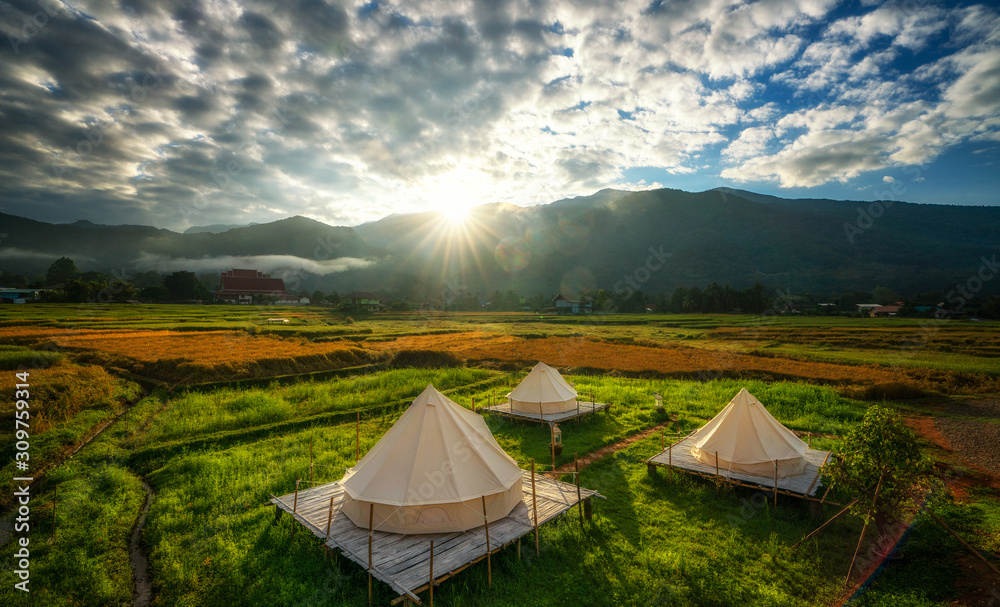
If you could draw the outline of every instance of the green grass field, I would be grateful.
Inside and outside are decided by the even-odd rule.
[[[150,485],[153,495],[141,538],[150,568],[154,606],[367,605],[367,577],[361,568],[343,558],[325,561],[320,542],[284,516],[276,523],[269,496],[292,492],[296,479],[307,478],[312,444],[317,482],[336,481],[354,461],[356,416],[361,412],[361,453],[374,444],[429,382],[463,406],[482,405],[514,386],[527,371],[477,367],[401,368],[335,378],[140,392],[135,384],[73,361],[73,352],[44,360],[23,345],[0,348],[20,365],[33,365],[32,382],[41,402],[68,395],[46,430],[33,439],[40,460],[51,461],[97,425],[114,419],[108,430],[50,472],[32,493],[30,600],[12,588],[15,580],[9,558],[0,568],[0,605],[131,606],[133,587],[128,548],[129,537]],[[683,475],[647,474],[645,460],[661,448],[658,432],[592,465],[582,473],[582,484],[608,497],[597,501],[594,518],[581,528],[575,511],[542,529],[540,558],[527,537],[519,560],[511,547],[493,559],[493,588],[487,588],[485,564],[476,565],[439,586],[436,605],[832,605],[844,601],[843,582],[862,524],[847,516],[795,551],[790,547],[837,510],[827,505],[818,517],[805,503],[782,497],[776,509],[763,492],[722,487]],[[556,466],[660,424],[686,432],[703,425],[745,386],[783,423],[794,430],[834,436],[813,438],[815,448],[837,450],[840,437],[860,421],[868,403],[846,398],[833,387],[784,381],[645,379],[595,374],[568,376],[582,396],[615,404],[610,416],[602,413],[562,425],[564,449]],[[348,325],[325,310],[306,310],[304,319],[276,329],[322,339],[347,330],[371,338],[436,331],[488,330],[503,333],[591,334],[609,340],[676,340],[711,348],[748,348],[746,332],[737,340],[712,335],[713,329],[739,327],[740,317],[619,316],[600,326],[581,326],[577,319],[540,319],[518,315],[393,316],[360,318]],[[962,596],[962,546],[926,517],[916,519],[899,558],[879,573],[852,604],[864,606],[946,606]],[[0,344],[4,326],[58,323],[131,323],[145,329],[256,324],[273,312],[236,307],[159,306],[152,310],[124,307],[103,316],[67,306],[28,306],[24,319],[0,308]],[[994,490],[975,490],[965,502],[939,501],[934,510],[981,551],[1000,553],[1000,503]],[[525,468],[533,458],[542,470],[551,467],[548,428],[495,416],[486,418],[500,445]],[[797,332],[832,329],[866,332],[869,319],[777,319],[768,327]],[[952,356],[972,357],[957,364],[979,368],[981,355],[928,350],[932,367]],[[863,361],[871,350],[838,345],[830,351],[851,362]],[[929,412],[922,400],[887,404],[908,412]],[[376,604],[387,604],[396,594],[377,582]],[[798,356],[803,340],[791,338],[779,346]],[[664,413],[656,411],[653,392],[663,395]],[[955,324],[949,339],[972,329]],[[6,428],[14,410],[3,409]],[[983,327],[992,341],[996,327]]]

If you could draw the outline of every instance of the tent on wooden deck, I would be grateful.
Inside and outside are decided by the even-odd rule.
[[[359,527],[368,528],[370,510],[374,504],[374,529],[403,534],[459,532],[484,525],[483,498],[489,523],[504,518],[523,497],[521,484],[522,472],[516,462],[499,446],[482,417],[462,407],[429,385],[378,442],[354,467],[349,469],[340,483],[345,488],[345,498],[341,511]]]
[[[773,417],[758,400],[743,388],[717,416],[693,434],[692,455],[701,462],[715,466],[717,454],[719,470],[772,478],[775,474],[775,462],[777,462],[777,476],[781,478],[799,475],[805,471],[807,445]]]
[[[541,408],[542,415],[577,410],[577,391],[564,380],[556,369],[550,367],[543,362],[538,362],[530,372],[508,396],[511,409],[515,412],[538,414]]]

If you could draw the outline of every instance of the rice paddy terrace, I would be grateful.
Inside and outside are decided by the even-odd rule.
[[[1000,421],[995,405],[1000,389],[1000,325],[989,323],[872,319],[652,315],[581,318],[513,314],[409,313],[348,318],[325,309],[233,306],[37,306],[0,307],[0,370],[28,369],[32,391],[31,470],[39,480],[32,486],[32,599],[44,605],[134,605],[129,548],[133,527],[146,501],[145,480],[153,492],[138,544],[148,561],[151,605],[364,605],[368,602],[366,572],[345,558],[327,557],[312,533],[295,533],[289,516],[276,521],[269,496],[290,494],[299,478],[330,483],[377,441],[429,382],[463,406],[483,406],[512,389],[537,359],[559,367],[579,392],[613,408],[563,425],[564,451],[552,461],[548,427],[495,414],[486,419],[500,446],[525,468],[533,459],[542,471],[572,466],[574,454],[600,453],[582,473],[583,484],[605,496],[583,527],[572,517],[550,523],[542,531],[540,556],[510,547],[493,556],[491,589],[483,565],[471,566],[434,590],[440,605],[734,605],[831,605],[852,597],[860,605],[988,605],[1000,583],[953,538],[924,516],[916,518],[895,559],[869,577],[863,590],[843,586],[862,522],[847,516],[793,552],[792,546],[836,511],[782,498],[775,508],[766,492],[722,486],[684,475],[648,475],[645,461],[662,450],[664,428],[676,438],[708,421],[744,386],[787,428],[812,436],[813,448],[834,451],[871,402],[886,403],[904,414],[924,439],[944,488],[930,509],[993,561],[1000,550],[999,472],[987,446]],[[13,400],[3,403],[3,478],[14,477]],[[13,605],[15,574],[9,562],[0,569],[0,602]],[[388,586],[375,584],[375,604],[386,604],[397,595]],[[11,481],[4,481],[4,513],[11,512]],[[267,323],[277,315],[289,323]]]

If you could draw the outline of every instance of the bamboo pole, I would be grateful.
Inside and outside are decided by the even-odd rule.
[[[962,545],[993,570],[998,575],[1000,575],[1000,570],[995,565],[991,563],[977,550],[970,545],[954,531],[940,518],[928,509],[928,513],[947,531],[957,539]]]
[[[326,539],[329,538],[332,519],[334,501],[334,497],[331,496],[328,514],[328,521],[326,529]]]
[[[294,515],[297,511],[297,503],[299,487],[300,479],[296,479],[295,492],[293,506],[293,513]]]
[[[584,522],[583,505],[581,494],[578,459],[576,453],[574,453],[575,480],[578,500],[578,507],[580,518],[581,530],[583,527]]]
[[[844,514],[855,504],[860,500],[860,498],[856,498],[822,525],[802,538],[801,540],[791,547],[792,551],[804,542],[821,531],[830,524]]]
[[[492,584],[491,551],[489,533],[489,525],[485,500],[485,496],[481,496],[482,501],[486,538],[487,556],[488,578],[488,586],[491,588]]]
[[[556,476],[556,459],[554,437],[554,427],[550,422],[550,448],[552,460],[552,464],[553,478],[557,477]]]
[[[884,476],[884,471],[879,479],[873,499],[872,505],[869,509],[868,516],[864,525],[853,557],[851,563],[845,582],[845,588],[849,584],[851,575],[852,575],[855,563],[866,533],[868,525],[867,519],[870,518],[876,504]]]
[[[472,397],[472,411],[474,412],[476,411],[475,402],[475,397]]]
[[[672,449],[673,443],[668,448],[668,472],[670,481],[672,482]]]
[[[719,468],[718,451],[715,451],[715,460],[716,474],[717,478],[720,475]]]
[[[777,508],[778,484],[778,461],[776,458],[774,461],[774,507]]]
[[[371,571],[373,567],[373,550],[372,546],[373,540],[374,504],[374,503],[370,503],[369,524],[368,549],[368,583],[369,605],[371,606],[373,602],[372,577]]]
[[[357,414],[356,437],[356,464],[360,459],[360,410]]]
[[[534,459],[531,459],[531,477],[532,487],[533,509],[533,519],[535,536],[536,552],[536,556],[540,555],[538,528],[537,501],[535,482],[535,466]]]
[[[434,551],[434,542],[432,539],[430,542],[430,557],[429,590],[429,599],[430,607],[433,607],[433,603],[434,601],[433,597],[434,579],[433,569]]]
[[[313,436],[310,436],[310,453],[309,482],[311,487],[313,483],[313,471],[314,467],[313,452]]]

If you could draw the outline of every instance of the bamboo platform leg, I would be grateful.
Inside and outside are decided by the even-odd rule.
[[[300,479],[296,479],[295,491],[295,495],[293,504],[292,537],[295,537],[298,526],[299,525],[295,525],[294,516],[297,510],[297,503]]]
[[[309,480],[310,488],[313,484],[313,471],[314,467],[313,450],[313,438],[311,435],[310,440],[310,457],[309,476]]]
[[[492,585],[491,550],[489,532],[489,524],[485,499],[485,496],[481,496],[482,501],[486,538],[487,556],[488,578],[488,586],[491,587]]]
[[[574,453],[575,480],[576,484],[577,495],[580,518],[581,530],[583,527],[584,521],[583,512],[583,508],[581,496],[578,459],[576,453]]]
[[[672,472],[673,468],[672,467],[672,449],[673,443],[668,449],[668,471],[669,479],[672,483],[672,477],[673,479]]]
[[[778,462],[777,458],[774,462],[774,495],[773,500],[775,509],[777,507],[778,489]]]
[[[718,489],[718,477],[720,476],[719,467],[718,451],[715,451],[715,457],[716,479],[716,485]]]
[[[326,539],[329,539],[331,523],[332,523],[332,518],[334,501],[334,497],[331,495],[328,514],[328,521],[326,529]]]
[[[374,503],[370,503],[368,549],[368,583],[369,605],[370,607],[373,602],[372,575],[371,572],[373,565],[373,554],[372,545],[373,539]]]
[[[360,459],[360,410],[357,414],[356,435],[356,464]]]
[[[533,458],[531,461],[531,471],[533,511],[533,519],[536,550],[536,556],[540,556],[539,537],[537,506],[537,497],[535,483],[535,464]]]

